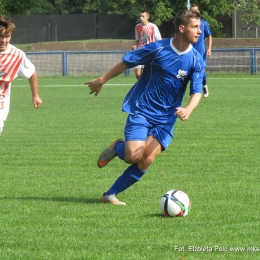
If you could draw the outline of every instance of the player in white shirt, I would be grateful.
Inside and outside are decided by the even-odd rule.
[[[145,45],[162,39],[161,36],[160,32],[157,26],[149,21],[150,15],[148,11],[144,10],[140,12],[140,23],[137,24],[135,28],[135,37],[136,41],[134,47],[133,45],[132,49],[137,49],[141,48]],[[137,79],[139,79],[143,71],[144,66],[143,65],[139,65],[135,67],[135,74]]]
[[[28,79],[31,88],[32,94],[32,100],[33,104],[36,109],[40,107],[43,102],[38,94],[38,81],[37,76],[34,65],[30,61],[26,56],[24,52],[10,44],[11,36],[15,28],[14,22],[8,17],[0,16],[0,136],[2,132],[4,124],[7,118],[9,112],[10,102],[11,86],[11,82],[18,76],[22,76]]]

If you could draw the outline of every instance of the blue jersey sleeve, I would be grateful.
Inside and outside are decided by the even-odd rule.
[[[205,67],[205,63],[204,63],[202,58],[200,54],[194,49],[193,48],[194,56],[194,68],[191,74],[190,79],[190,95],[192,95],[196,93],[201,93],[202,91],[202,81]]]
[[[144,47],[128,52],[122,59],[122,61],[126,64],[128,68],[132,68],[139,65],[143,65],[152,63],[152,62],[155,58],[158,52],[158,49],[160,49],[160,41],[158,41],[142,46]]]
[[[212,34],[209,24],[208,25],[207,21],[203,20],[204,24],[204,37],[206,38],[212,35]]]

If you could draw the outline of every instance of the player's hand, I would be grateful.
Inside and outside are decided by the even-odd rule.
[[[34,96],[33,99],[33,104],[35,109],[37,109],[41,106],[42,102],[41,98],[39,97],[41,96],[36,95],[38,96]]]
[[[134,50],[138,48],[136,47],[138,46],[134,45],[132,46],[132,50]]]
[[[90,89],[90,93],[88,94],[93,94],[94,92],[96,97],[97,96],[101,90],[103,84],[101,83],[100,78],[96,78],[98,79],[94,79],[88,82],[84,83],[84,85],[88,85],[89,89]]]
[[[189,118],[190,114],[190,112],[185,108],[180,107],[176,108],[175,116],[176,114],[178,117],[179,118],[183,121],[187,120]]]

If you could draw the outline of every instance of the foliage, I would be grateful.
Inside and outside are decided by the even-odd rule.
[[[245,1],[240,1],[238,4],[238,10],[243,11],[244,13],[241,17],[241,22],[242,22],[250,27],[252,25],[259,25],[260,23],[260,1],[258,0],[247,0]]]
[[[7,14],[53,14],[76,13],[90,13],[113,14],[124,14],[136,19],[136,21],[139,21],[139,12],[142,10],[148,10],[151,14],[151,21],[157,24],[158,26],[166,22],[170,22],[173,26],[173,21],[176,14],[179,10],[187,8],[187,2],[183,0],[178,0],[174,1],[170,0],[152,0],[148,1],[138,0],[115,0],[111,1],[103,0],[29,0],[25,1],[9,0],[1,0],[3,3],[2,9],[3,7]],[[220,36],[220,29],[222,25],[218,20],[218,15],[231,15],[234,5],[232,0],[221,0],[217,1],[203,0],[198,0],[197,3],[199,6],[203,16],[209,23],[211,27],[214,36]],[[257,0],[249,0],[253,2]]]
[[[0,0],[0,13],[1,15],[5,15],[6,13],[4,6],[4,0]]]
[[[139,22],[139,12],[142,10],[149,10],[151,14],[151,21],[159,25],[165,22],[173,22],[175,16],[179,10],[188,8],[186,1],[180,0],[173,1],[169,0],[153,0],[149,1],[135,0],[119,0],[115,1],[97,0],[89,0],[90,5],[85,9],[89,12],[106,13],[117,13],[126,14],[135,19]],[[221,36],[220,31],[222,24],[218,21],[217,17],[220,15],[228,15],[230,16],[234,7],[232,0],[221,0],[214,2],[207,0],[200,0],[196,2],[199,6],[202,13],[203,18],[208,21],[212,29],[213,35],[217,36]]]
[[[33,0],[21,1],[23,0],[1,0],[1,9],[2,9],[4,14],[12,14],[17,15],[22,14],[26,14],[27,10],[31,9],[29,8],[33,8],[37,5],[37,1]]]

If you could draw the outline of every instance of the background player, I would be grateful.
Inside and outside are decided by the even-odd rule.
[[[206,62],[207,56],[211,56],[212,44],[212,33],[210,29],[210,27],[206,20],[202,19],[201,18],[201,23],[200,28],[202,32],[197,42],[193,44],[193,47],[198,50],[198,51],[201,55],[205,63],[205,67],[206,66]],[[207,84],[207,77],[206,72],[204,72],[203,79],[203,90],[204,98],[208,97],[209,93],[208,87]],[[192,4],[190,9],[194,11],[200,12],[198,5],[194,4]],[[206,48],[206,38],[208,38],[208,48]]]
[[[146,44],[157,41],[157,40],[161,40],[161,35],[159,30],[157,26],[149,21],[150,15],[148,11],[144,10],[140,12],[140,23],[137,24],[135,28],[135,37],[136,41],[134,47],[133,45],[132,49],[140,48],[144,46]],[[144,65],[138,65],[135,69],[135,75],[137,79],[139,79],[142,73]]]
[[[22,76],[28,78],[32,93],[32,98],[33,104],[36,109],[40,107],[42,103],[42,101],[38,94],[38,83],[37,76],[34,65],[28,60],[24,52],[18,49],[10,44],[11,36],[15,28],[14,22],[8,17],[0,16],[0,136],[2,132],[4,124],[9,112],[10,102],[10,94],[11,82],[18,76]]]

